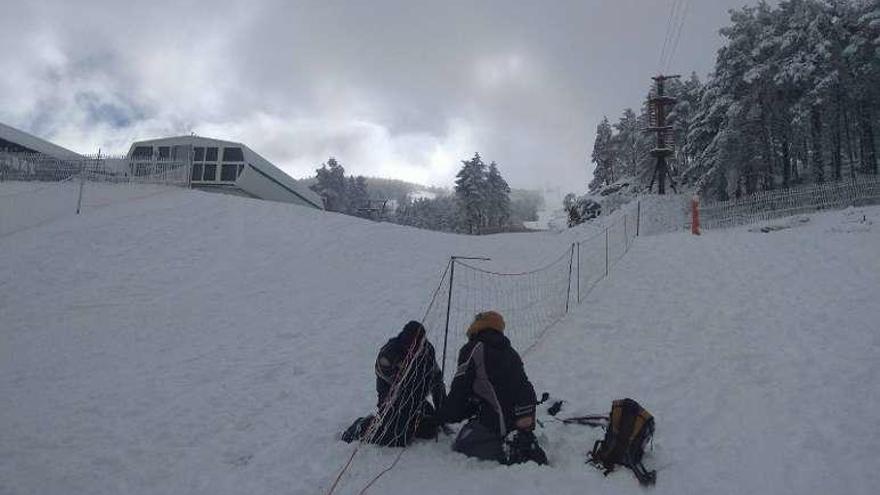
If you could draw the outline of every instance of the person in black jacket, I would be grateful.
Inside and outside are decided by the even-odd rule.
[[[495,460],[505,464],[512,464],[529,461],[546,464],[546,456],[538,445],[533,433],[537,399],[533,387],[525,373],[522,360],[503,333],[505,324],[502,316],[493,310],[477,314],[467,333],[470,341],[461,348],[458,359],[458,367],[448,396],[440,412],[442,421],[453,423],[468,419],[468,423],[463,427],[453,445],[453,449],[472,457]]]
[[[403,446],[409,444],[413,438],[435,438],[440,425],[436,417],[436,411],[443,403],[446,393],[440,369],[436,361],[434,348],[425,336],[425,329],[418,321],[410,321],[396,337],[390,339],[379,351],[375,365],[378,414],[374,417],[359,418],[343,436],[343,440],[350,442],[356,439],[387,446]],[[430,392],[434,405],[425,400]],[[399,378],[400,384],[395,386]]]

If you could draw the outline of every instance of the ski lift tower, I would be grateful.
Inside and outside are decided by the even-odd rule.
[[[655,83],[655,89],[649,99],[649,116],[650,122],[647,131],[655,133],[656,137],[655,148],[651,150],[651,155],[657,158],[649,189],[653,190],[655,179],[658,184],[658,194],[664,195],[667,176],[673,191],[677,191],[666,159],[674,154],[674,138],[672,126],[667,125],[666,118],[672,105],[676,102],[676,98],[666,95],[665,90],[665,84],[667,80],[680,78],[680,75],[659,75],[652,78]]]

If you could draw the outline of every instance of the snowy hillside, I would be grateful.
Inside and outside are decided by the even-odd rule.
[[[336,440],[341,429],[375,405],[373,362],[377,348],[409,319],[420,317],[450,255],[488,255],[493,269],[522,271],[557,257],[583,231],[467,237],[428,232],[285,205],[190,191],[178,191],[66,218],[0,240],[0,493],[94,494],[143,493],[324,493],[353,448]],[[880,357],[878,290],[880,286],[880,207],[823,214],[768,234],[741,229],[711,232],[697,239],[680,233],[641,238],[605,281],[526,357],[526,367],[537,389],[567,401],[561,416],[606,411],[612,399],[632,395],[657,416],[655,447],[645,464],[659,469],[656,493],[873,493],[880,480],[877,463]],[[538,432],[553,466],[502,467],[465,458],[450,451],[451,438],[414,445],[368,493],[641,493],[631,474],[623,470],[606,478],[583,462],[583,454],[602,432],[558,423],[542,416],[545,428]],[[355,493],[396,458],[397,450],[367,447],[359,455],[337,493]]]

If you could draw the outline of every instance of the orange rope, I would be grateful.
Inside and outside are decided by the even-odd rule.
[[[364,495],[369,488],[376,482],[385,474],[393,469],[397,464],[405,452],[407,447],[404,446],[391,465],[382,471],[373,478],[359,493],[359,495]]]
[[[328,490],[327,495],[332,495],[342,477],[351,465],[353,460],[355,456],[359,450],[361,444],[358,443],[348,460],[340,471],[337,477]]]

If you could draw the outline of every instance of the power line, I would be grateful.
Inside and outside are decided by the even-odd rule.
[[[662,67],[662,63],[668,43],[669,38],[669,34],[672,16],[672,11],[674,11],[677,0],[674,0],[672,4],[672,8],[668,17],[666,26],[664,34],[664,38],[659,55],[658,62],[658,73]]]
[[[667,57],[665,69],[669,70],[678,48],[682,32],[690,5],[690,0],[683,0],[684,5],[681,11],[677,29],[672,47]]]
[[[662,70],[664,61],[671,39],[671,35],[673,30],[674,20],[676,18],[679,5],[679,0],[673,0],[667,22],[664,40],[661,50],[658,62],[658,73]]]

